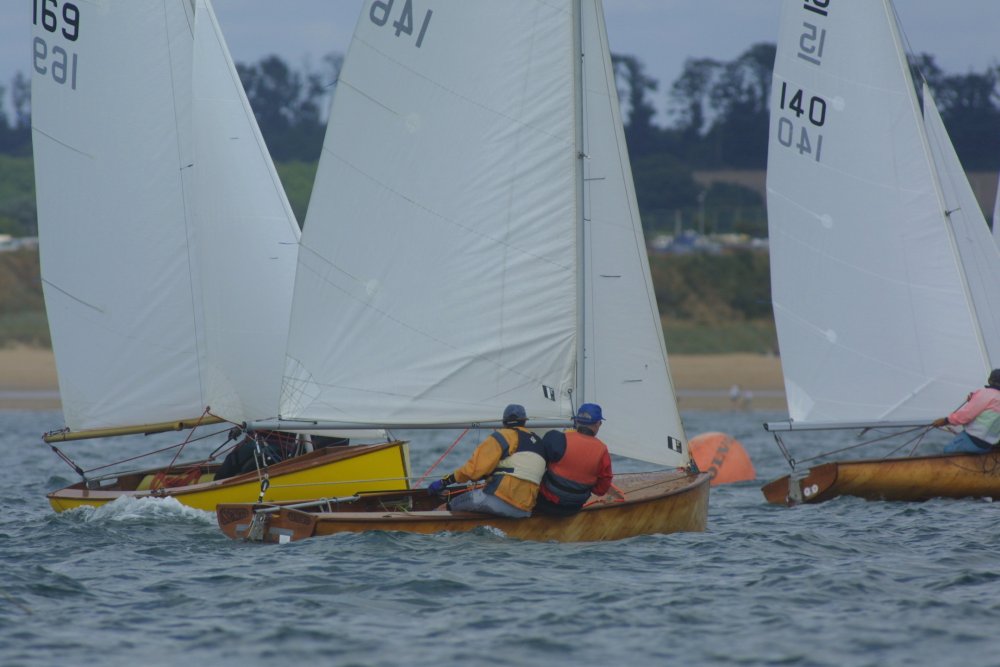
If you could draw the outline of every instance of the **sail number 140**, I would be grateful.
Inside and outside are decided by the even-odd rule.
[[[59,0],[33,0],[33,25],[39,25],[54,38],[62,37],[69,42],[77,42],[80,32],[80,11],[78,6],[72,2],[64,2],[60,5]],[[36,73],[43,76],[50,73],[54,81],[59,84],[69,84],[72,89],[76,90],[78,57],[77,53],[68,51],[63,46],[57,45],[52,46],[41,36],[36,36],[33,41],[33,68]]]
[[[779,119],[777,125],[777,140],[783,147],[796,148],[800,154],[812,156],[817,163],[821,160],[823,135],[814,129],[811,136],[809,128],[821,128],[826,122],[827,103],[822,97],[814,96],[807,97],[806,93],[801,89],[793,91],[789,90],[787,82],[783,82],[780,89],[779,108],[783,115]],[[794,121],[790,116],[794,113]]]

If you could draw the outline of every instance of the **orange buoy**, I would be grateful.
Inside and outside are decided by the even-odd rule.
[[[712,474],[711,485],[753,480],[756,476],[755,469],[749,456],[741,443],[725,433],[717,432],[710,432],[697,435],[689,441],[691,454],[700,470]]]

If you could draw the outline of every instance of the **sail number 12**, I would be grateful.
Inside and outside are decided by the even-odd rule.
[[[33,0],[33,25],[40,26],[55,38],[61,37],[70,42],[76,42],[80,33],[80,11],[77,5],[71,2],[64,2],[60,5],[59,0]],[[59,84],[69,84],[71,89],[76,90],[78,56],[77,52],[70,52],[60,45],[51,46],[42,36],[36,36],[33,41],[33,66],[36,73],[43,76],[51,72],[53,80]]]
[[[827,101],[819,96],[811,96],[807,98],[806,93],[801,89],[790,91],[787,82],[782,82],[780,91],[779,108],[784,115],[778,119],[777,134],[778,142],[783,146],[789,148],[795,147],[800,154],[811,155],[817,163],[821,160],[823,135],[817,131],[811,137],[809,126],[820,128],[826,123]],[[789,118],[794,113],[795,119]]]

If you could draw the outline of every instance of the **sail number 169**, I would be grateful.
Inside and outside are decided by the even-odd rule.
[[[69,2],[64,2],[61,7],[61,12],[59,12],[60,6],[58,0],[33,0],[33,24],[38,25],[40,21],[43,28],[50,33],[60,32],[63,37],[69,41],[76,41],[79,35],[80,21],[80,11],[76,4]]]
[[[67,50],[64,46],[56,44],[50,46],[49,41],[57,41],[60,36],[68,42],[76,42],[80,34],[80,11],[78,6],[72,2],[64,2],[60,5],[59,0],[33,0],[33,25],[39,26],[52,35],[44,38],[44,34],[36,36],[33,41],[33,68],[37,74],[43,76],[50,74],[57,84],[68,84],[71,89],[75,90],[77,86],[78,53]]]

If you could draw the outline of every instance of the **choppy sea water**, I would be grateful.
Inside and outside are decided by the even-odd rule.
[[[938,500],[920,504],[878,503],[849,499],[791,509],[764,504],[759,484],[788,470],[763,422],[780,415],[755,412],[684,412],[687,435],[723,430],[743,442],[756,465],[759,481],[712,488],[707,532],[643,537],[612,543],[568,544],[518,542],[490,532],[426,536],[386,533],[334,536],[278,546],[233,542],[220,533],[211,514],[185,508],[170,499],[54,514],[43,494],[75,479],[68,467],[40,443],[40,433],[62,425],[58,412],[2,412],[0,487],[0,664],[6,667],[70,665],[434,665],[999,665],[1000,655],[1000,505],[988,501]],[[432,464],[454,435],[438,433],[434,452],[414,448],[414,471]],[[97,445],[79,443],[65,448],[86,463],[115,455]],[[441,468],[460,464],[477,441],[473,433]]]

